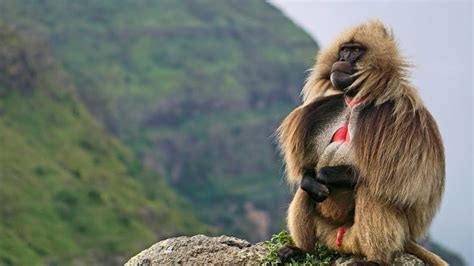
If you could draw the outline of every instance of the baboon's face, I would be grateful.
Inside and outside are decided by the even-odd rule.
[[[353,83],[355,79],[354,74],[356,70],[355,68],[355,64],[360,57],[365,53],[366,49],[360,43],[351,42],[342,45],[339,51],[339,57],[338,61],[333,64],[331,71],[330,79],[334,87],[339,90],[344,91]]]

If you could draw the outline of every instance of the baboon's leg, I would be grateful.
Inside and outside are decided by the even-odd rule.
[[[300,188],[299,187],[289,207],[288,214],[288,226],[291,236],[297,247],[298,247],[306,251],[313,251],[316,241],[315,226],[314,221],[316,216],[315,209],[315,204],[305,191]]]
[[[288,214],[288,227],[292,238],[296,246],[285,245],[279,250],[278,254],[281,262],[286,262],[292,259],[296,260],[305,256],[306,252],[310,252],[313,251],[316,242],[315,227],[314,221],[315,217],[315,204],[308,194],[299,187],[289,207]]]
[[[356,198],[355,218],[354,223],[351,227],[347,229],[342,239],[342,245],[337,248],[345,252],[365,255],[367,260],[377,262],[383,265],[390,263],[395,252],[403,250],[407,235],[408,226],[405,214],[400,210],[393,207],[393,204],[384,204],[381,200],[370,198],[369,193],[363,188],[359,188]]]

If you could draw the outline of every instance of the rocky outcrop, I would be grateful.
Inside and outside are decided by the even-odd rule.
[[[33,87],[36,76],[36,71],[35,71],[31,61],[30,54],[32,49],[28,47],[19,34],[14,31],[4,24],[0,24],[0,96],[4,95],[9,90],[15,89],[20,91],[23,93],[27,92]]]
[[[233,237],[226,236],[214,237],[209,237],[202,235],[198,235],[190,237],[180,237],[167,239],[159,242],[147,249],[143,251],[128,261],[125,265],[130,266],[137,266],[173,264],[256,264],[263,259],[266,253],[266,249],[263,243],[258,243],[254,245],[244,240]]]
[[[265,244],[261,242],[253,245],[247,241],[233,237],[226,236],[214,237],[209,237],[202,235],[198,235],[190,237],[179,237],[167,239],[159,242],[130,259],[125,265],[128,266],[145,266],[175,264],[194,265],[198,264],[239,265],[258,265],[264,259],[268,252]],[[408,254],[398,254],[395,259],[393,265],[405,265],[420,266],[424,264],[420,259]],[[355,259],[350,257],[345,257],[337,260],[335,265],[348,265]]]

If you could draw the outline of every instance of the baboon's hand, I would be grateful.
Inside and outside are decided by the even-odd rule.
[[[356,173],[353,167],[349,165],[338,165],[340,166],[322,167],[316,177],[316,181],[330,187],[339,187],[354,188],[356,184]]]
[[[292,246],[287,244],[283,246],[278,250],[279,264],[285,264],[286,262],[290,262],[292,259],[296,261],[302,259],[304,259],[307,253],[303,250],[294,246]]]
[[[308,193],[308,194],[313,200],[317,202],[321,202],[325,200],[328,197],[329,193],[329,189],[323,184],[317,181],[315,177],[309,174],[304,174],[302,180],[300,184],[301,189]]]

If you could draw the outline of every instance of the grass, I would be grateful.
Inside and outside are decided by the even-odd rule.
[[[313,252],[306,254],[305,258],[297,261],[293,260],[289,263],[287,265],[297,266],[301,265],[305,265],[328,266],[333,261],[337,259],[342,256],[340,254],[320,244],[316,244]],[[292,245],[294,244],[289,233],[285,230],[281,230],[278,234],[274,234],[270,240],[264,242],[268,250],[267,256],[263,259],[262,263],[266,265],[277,265],[279,262],[278,254],[278,250],[283,246],[287,244]]]

